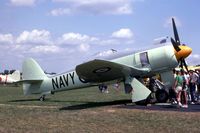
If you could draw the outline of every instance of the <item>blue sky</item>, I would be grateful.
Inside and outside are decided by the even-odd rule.
[[[166,36],[173,36],[170,17],[174,17],[176,21],[181,42],[185,43],[193,49],[193,54],[186,60],[190,64],[200,64],[199,42],[200,28],[200,19],[199,10],[200,0],[195,0],[191,1],[187,0],[178,0],[174,1],[164,0],[85,0],[0,0],[0,46],[1,50],[0,55],[0,71],[7,69],[21,69],[22,61],[28,57],[31,57],[37,60],[44,70],[51,72],[59,72],[66,71],[73,68],[77,64],[81,63],[88,58],[99,52],[104,51],[103,53],[109,53],[109,49],[113,48],[119,51],[126,51],[150,47],[154,44],[153,39]]]

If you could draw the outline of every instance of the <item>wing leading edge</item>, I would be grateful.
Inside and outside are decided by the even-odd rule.
[[[150,71],[150,69],[146,68],[138,68],[131,66],[126,65],[115,62],[103,60],[96,59],[91,61],[90,61],[76,66],[76,71],[79,77],[84,80],[90,82],[104,82],[113,80],[126,77],[127,76],[133,76],[133,77],[141,75],[146,73]]]

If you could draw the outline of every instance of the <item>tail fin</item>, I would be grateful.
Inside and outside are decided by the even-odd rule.
[[[47,77],[44,72],[35,60],[31,58],[29,58],[25,60],[22,67],[23,77],[22,75],[23,80],[42,80]]]
[[[23,85],[23,90],[25,95],[37,93],[40,93],[41,92],[40,87],[41,84],[44,79],[47,78],[47,77],[44,72],[41,68],[36,61],[31,58],[26,59],[23,63],[22,68],[22,73],[23,77],[22,75]]]

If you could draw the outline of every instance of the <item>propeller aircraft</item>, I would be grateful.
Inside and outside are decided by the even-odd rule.
[[[132,101],[137,102],[145,99],[149,96],[151,92],[142,82],[142,78],[147,77],[151,77],[156,74],[160,74],[163,83],[167,86],[172,86],[174,77],[173,79],[172,69],[179,65],[182,67],[184,66],[187,70],[187,65],[185,62],[185,58],[191,54],[192,50],[191,48],[185,45],[181,44],[176,27],[174,19],[172,17],[172,21],[174,36],[174,40],[172,37],[170,42],[166,42],[164,46],[160,46],[146,50],[144,50],[126,55],[117,57],[109,60],[103,59],[94,59],[78,65],[75,68],[75,70],[51,76],[47,76],[42,69],[34,59],[30,58],[26,59],[23,63],[22,68],[22,73],[23,73],[21,82],[23,83],[23,90],[25,95],[34,94],[41,94],[40,100],[42,101],[45,100],[45,95],[49,94],[53,94],[57,92],[83,88],[95,85],[114,83],[119,80],[123,82],[124,86],[125,92],[132,94]]]

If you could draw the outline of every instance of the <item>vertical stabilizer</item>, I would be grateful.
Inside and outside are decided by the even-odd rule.
[[[22,67],[22,72],[23,74],[22,79],[25,80],[42,80],[46,78],[47,77],[44,72],[41,68],[36,61],[31,58],[29,58],[25,60]]]
[[[23,86],[23,90],[25,95],[31,94],[35,94],[43,92],[42,91],[40,87],[44,79],[48,78],[47,77],[44,72],[41,68],[36,61],[31,58],[26,59],[23,63],[22,68],[22,74]]]

